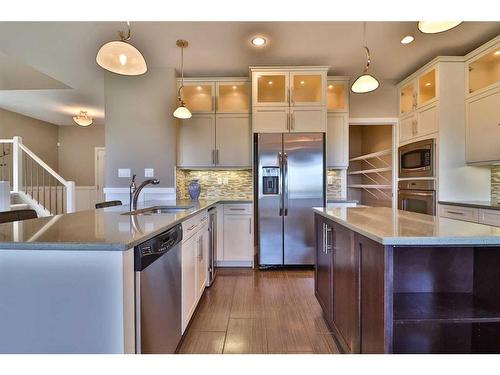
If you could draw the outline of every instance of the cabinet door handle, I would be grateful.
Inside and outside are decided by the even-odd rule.
[[[215,96],[212,96],[212,110],[215,111],[216,107],[216,105]]]
[[[253,219],[249,218],[249,234],[252,234],[252,220]]]
[[[465,215],[464,214],[463,212],[453,211],[448,210],[447,212],[451,214],[461,215]]]
[[[217,164],[218,166],[219,162],[219,151],[217,148],[215,151],[215,164]]]
[[[291,129],[294,130],[295,128],[295,115],[293,112],[291,115]]]

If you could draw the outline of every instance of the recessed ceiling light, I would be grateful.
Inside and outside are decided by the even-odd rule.
[[[419,21],[418,25],[418,29],[423,33],[432,34],[444,32],[454,28],[462,23],[464,21]]]
[[[401,44],[408,44],[414,41],[414,37],[412,35],[408,35],[404,37],[400,40]]]
[[[253,45],[258,47],[263,46],[266,44],[266,39],[262,37],[254,37],[251,41],[251,42]]]

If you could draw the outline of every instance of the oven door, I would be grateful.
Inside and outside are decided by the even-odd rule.
[[[398,209],[413,212],[431,215],[435,216],[436,212],[436,191],[403,190],[399,190],[398,195]]]

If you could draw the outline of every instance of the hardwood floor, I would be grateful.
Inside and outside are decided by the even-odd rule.
[[[323,318],[321,309],[314,295],[314,286],[313,271],[301,269],[279,270],[267,270],[263,271],[239,268],[220,268],[214,285],[206,290],[180,348],[179,353],[193,354],[268,353],[338,353],[338,349]]]

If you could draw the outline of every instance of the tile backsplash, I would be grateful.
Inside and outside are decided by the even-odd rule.
[[[500,165],[496,165],[491,167],[491,201],[494,202],[500,202]]]
[[[327,184],[327,199],[340,199],[342,198],[341,193],[341,187],[342,181],[341,174],[341,170],[335,169],[328,169],[327,173],[327,177],[333,177],[333,184]]]
[[[179,199],[189,199],[188,184],[193,180],[198,180],[201,186],[200,199],[210,198],[247,199],[252,199],[253,195],[252,170],[198,170],[176,169],[176,194]],[[223,183],[227,180],[227,184]]]

